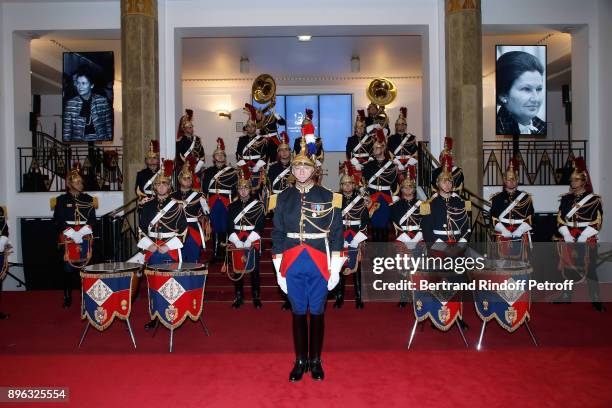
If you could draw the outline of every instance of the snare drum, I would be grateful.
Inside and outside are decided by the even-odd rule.
[[[84,272],[88,274],[115,274],[132,273],[131,284],[131,293],[132,299],[133,301],[138,292],[139,283],[139,279],[142,275],[142,265],[138,263],[124,262],[108,262],[90,265],[89,265],[84,268]]]
[[[188,316],[193,321],[200,320],[203,308],[203,297],[208,269],[207,264],[195,263],[166,263],[168,264],[148,265],[145,272],[147,278],[149,302],[149,310],[151,319],[158,318],[163,325],[171,330],[181,326]]]

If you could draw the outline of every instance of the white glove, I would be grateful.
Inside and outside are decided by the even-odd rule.
[[[10,241],[9,241],[7,236],[0,236],[0,253],[2,253],[4,252],[7,245],[10,245]]]
[[[465,243],[469,242],[464,238],[462,238],[457,242],[461,243]]]
[[[166,246],[171,250],[175,250],[180,249],[183,247],[183,243],[182,242],[177,236],[174,237],[165,243],[165,247]]]
[[[206,215],[210,214],[210,209],[208,205],[207,200],[202,196],[201,200],[200,198],[200,203],[204,214]]]
[[[69,238],[74,242],[78,244],[82,243],[83,241],[82,236],[76,231],[72,228],[68,228],[65,232],[64,230],[64,235]]]
[[[276,271],[277,282],[282,291],[286,294],[287,294],[287,287],[286,278],[281,275],[280,270],[281,270],[282,256],[277,256],[272,258],[272,260],[274,267]]]
[[[436,250],[441,251],[445,250],[447,248],[447,244],[439,238],[435,241],[435,242],[431,247],[432,250]]]
[[[598,232],[595,228],[594,228],[590,226],[587,226],[582,232],[577,239],[577,242],[586,242],[588,238],[589,238],[599,233]]]
[[[352,157],[354,158],[351,158],[350,162],[355,168],[355,169],[359,171],[362,170],[363,167],[359,161],[356,157]]]
[[[379,129],[381,128],[380,124],[376,123],[374,124],[372,124],[366,127],[366,133],[370,133],[374,131],[375,129]]]
[[[320,160],[316,159],[315,165],[316,167],[320,167],[322,164],[322,162]]]
[[[531,230],[532,230],[532,228],[528,223],[524,222],[516,229],[516,230],[512,232],[512,237],[514,238],[518,238],[522,237],[523,234]]]
[[[353,238],[350,244],[348,245],[351,246],[353,248],[357,248],[359,244],[367,239],[367,237],[363,232],[359,231]]]
[[[240,240],[235,232],[233,232],[228,238],[229,241],[237,248],[243,248],[244,246],[243,242]]]
[[[418,164],[418,160],[413,157],[410,157],[410,158],[407,163],[409,165],[414,166]]]
[[[79,231],[75,231],[82,236],[88,235],[94,233],[89,225],[83,225],[85,226],[81,227]]]
[[[203,160],[199,160],[195,168],[194,173],[199,173],[202,168],[203,168],[205,164]]]
[[[402,242],[402,243],[406,243],[410,242],[410,237],[404,232],[396,238],[396,240]]]
[[[512,233],[500,222],[498,222],[497,224],[496,222],[494,229],[504,237],[506,238],[510,238],[512,237]]]
[[[258,172],[266,163],[266,162],[260,159],[259,159],[255,165],[252,170],[254,173]]]
[[[413,242],[417,243],[423,240],[423,236],[421,231],[418,231],[416,235],[411,239],[411,242]]]
[[[559,227],[558,231],[562,236],[563,237],[565,242],[575,242],[575,240],[569,231],[569,229],[566,225]]]
[[[344,248],[348,248],[348,247],[350,244],[346,241],[344,241]]]
[[[236,166],[240,167],[246,164],[245,160],[242,159],[240,160],[236,163]]]
[[[339,281],[340,277],[339,278],[340,271],[346,261],[346,257],[336,256],[338,255],[332,255],[331,260],[330,277],[328,281],[328,285],[327,286],[330,291],[335,288]]]
[[[246,248],[247,249],[251,247],[251,242],[247,241],[243,241],[245,242],[242,242],[242,248]]]
[[[276,112],[274,112],[274,116],[277,120],[281,120],[283,118]]]
[[[142,249],[145,250],[155,244],[148,236],[143,236],[140,240],[137,245],[137,247]]]
[[[405,167],[398,158],[394,158],[393,161],[393,163],[395,163],[398,169],[399,170],[401,171],[405,170]]]
[[[393,197],[392,195],[392,202],[394,203],[398,201],[399,201],[400,197],[399,199],[399,196],[394,195]]]
[[[260,235],[256,232],[255,231],[251,231],[251,232],[247,238],[244,243],[244,247],[247,248],[251,247],[252,243],[256,241],[261,239]]]

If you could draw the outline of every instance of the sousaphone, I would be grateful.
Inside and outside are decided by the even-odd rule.
[[[397,89],[395,85],[391,80],[382,77],[373,79],[367,87],[366,92],[368,99],[379,107],[379,110],[376,116],[376,122],[380,124],[384,129],[389,123],[389,119],[385,111],[385,106],[391,104],[395,99],[397,95]]]
[[[252,94],[253,100],[262,105],[267,105],[261,109],[262,114],[264,114],[264,120],[257,124],[258,127],[263,128],[274,118],[274,113],[276,90],[276,84],[274,78],[268,74],[261,74],[254,79],[252,86]]]

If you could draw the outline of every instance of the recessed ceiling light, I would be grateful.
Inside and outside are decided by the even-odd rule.
[[[298,35],[297,37],[299,41],[304,42],[311,41],[312,36],[310,35]]]

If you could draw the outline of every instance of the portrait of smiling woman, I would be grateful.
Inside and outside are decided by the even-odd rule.
[[[531,53],[523,51],[511,51],[503,53],[497,60],[496,67],[496,91],[498,110],[497,109],[496,135],[516,135],[523,134],[546,135],[547,131],[545,117],[545,64],[537,57]],[[545,46],[534,46],[525,48],[542,49],[545,56]]]

